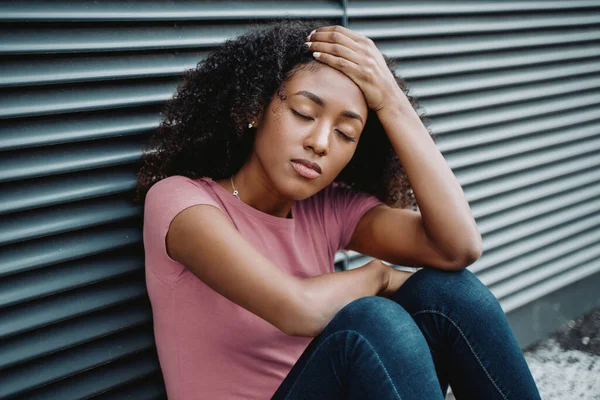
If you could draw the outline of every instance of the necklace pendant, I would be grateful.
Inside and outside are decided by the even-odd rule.
[[[238,191],[236,190],[234,190],[233,195],[237,197],[238,197]]]

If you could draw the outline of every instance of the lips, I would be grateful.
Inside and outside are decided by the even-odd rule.
[[[291,164],[295,171],[301,176],[307,179],[313,179],[318,178],[321,174],[321,169],[319,165],[308,160],[304,159],[294,159],[296,160],[291,160]]]
[[[322,173],[321,167],[317,164],[308,160],[304,159],[294,159],[290,161],[301,164],[315,171],[320,174]]]

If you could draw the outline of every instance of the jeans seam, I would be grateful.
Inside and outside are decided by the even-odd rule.
[[[504,400],[508,400],[504,393],[502,391],[493,379],[487,370],[474,350],[472,346],[466,336],[460,328],[450,317],[443,313],[439,311],[433,310],[423,310],[410,315],[413,317],[419,314],[426,313],[433,313],[438,314],[444,317],[451,322],[461,335],[467,344],[470,350],[483,370],[490,381],[500,394]]]
[[[360,333],[354,330],[344,330],[342,331],[338,331],[331,334],[323,340],[323,341],[313,352],[300,372],[298,376],[290,388],[289,392],[285,396],[284,400],[287,400],[289,395],[293,392],[294,387],[304,372],[306,367],[321,347],[333,336],[341,333],[348,332],[352,332],[356,334],[360,337],[364,339],[371,348],[375,354],[394,390],[399,400],[401,400],[401,397],[398,392],[384,364],[379,356],[377,352],[367,338]]]

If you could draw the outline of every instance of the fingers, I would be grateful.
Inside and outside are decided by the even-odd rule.
[[[306,43],[310,50],[314,52],[325,53],[329,55],[335,56],[339,58],[343,58],[355,64],[360,64],[363,58],[360,54],[356,53],[355,51],[348,47],[340,44],[334,43],[329,43],[318,41],[320,42],[308,42]]]
[[[320,35],[315,37],[319,40],[330,42],[338,42],[352,48],[351,43],[345,39],[349,39],[353,42],[359,44],[368,44],[372,43],[372,40],[363,35],[342,26],[337,25],[331,26],[320,27],[314,30],[309,40],[313,40],[313,35]]]
[[[341,57],[334,56],[330,54],[318,52],[314,52],[313,55],[316,59],[322,62],[347,74],[350,78],[356,81],[359,69],[357,64],[345,58]]]
[[[317,59],[345,73],[352,78],[358,78],[359,66],[365,63],[365,48],[364,44],[371,40],[343,26],[327,26],[318,28],[311,33],[307,38],[307,45]]]

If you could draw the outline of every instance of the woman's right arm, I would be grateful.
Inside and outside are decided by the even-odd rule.
[[[362,267],[347,271],[325,274],[305,279],[297,278],[285,272],[260,253],[256,248],[241,235],[222,211],[211,205],[197,205],[184,209],[171,221],[166,238],[166,248],[170,257],[181,263],[208,286],[223,296],[270,323],[288,335],[312,337],[317,336],[341,308],[355,299],[378,294],[386,289],[390,268],[376,259]]]

